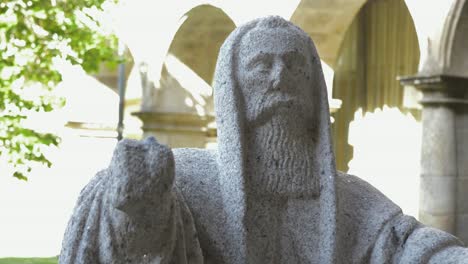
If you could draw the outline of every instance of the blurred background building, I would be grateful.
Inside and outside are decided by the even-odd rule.
[[[219,48],[225,39],[235,27],[254,18],[272,14],[283,16],[305,30],[314,40],[321,58],[329,93],[330,110],[332,114],[332,132],[338,169],[357,175],[371,183],[403,208],[404,212],[418,218],[423,222],[453,233],[468,243],[468,0],[360,0],[226,1],[206,0],[176,1],[123,0],[113,12],[113,22],[118,36],[127,48],[126,52],[131,58],[125,66],[126,89],[124,123],[124,137],[139,138],[154,134],[158,140],[173,147],[216,147],[216,128],[213,107],[213,76]],[[31,185],[23,187],[9,179],[0,185],[1,202],[16,199],[16,210],[7,211],[5,219],[11,224],[0,229],[0,255],[58,255],[64,228],[80,190],[98,169],[106,167],[116,143],[118,112],[118,72],[104,68],[95,76],[89,76],[70,66],[59,89],[68,100],[66,107],[57,114],[57,125],[64,140],[60,149],[51,151],[55,154],[53,169],[42,172],[49,177],[32,177]],[[35,203],[48,204],[39,210]],[[33,224],[30,217],[37,217]]]

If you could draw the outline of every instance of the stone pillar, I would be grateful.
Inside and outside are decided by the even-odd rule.
[[[422,92],[423,97],[420,102],[422,106],[422,122],[423,128],[421,162],[420,207],[419,215],[420,221],[426,224],[446,231],[456,235],[467,243],[468,239],[468,79],[443,75],[435,76],[420,76],[401,78],[402,85],[413,86]]]

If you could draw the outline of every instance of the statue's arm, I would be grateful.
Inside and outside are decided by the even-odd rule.
[[[371,185],[352,175],[339,174],[337,178],[337,186],[339,197],[340,218],[341,222],[339,226],[348,228],[339,233],[341,236],[342,250],[352,256],[353,261],[346,259],[342,263],[368,263],[372,264],[393,263],[410,264],[429,263],[468,263],[468,249],[464,247],[461,241],[448,233],[423,225],[414,218],[403,214],[401,209]],[[354,233],[349,231],[349,227],[355,232],[355,237],[348,235]]]
[[[96,245],[94,232],[99,229],[99,214],[101,203],[102,184],[107,176],[106,169],[97,173],[83,189],[80,194],[71,217],[66,228],[59,258],[59,263],[83,263],[90,262],[93,254],[90,253]]]
[[[468,263],[468,249],[455,237],[445,232],[429,227],[423,225],[412,217],[404,215],[400,213],[387,222],[379,234],[372,253],[370,263],[435,263],[443,264],[446,263]]]
[[[468,248],[455,245],[450,245],[443,248],[442,248],[430,258],[428,264],[449,263],[465,264],[468,263]]]

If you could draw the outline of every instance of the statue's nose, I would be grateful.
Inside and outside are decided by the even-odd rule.
[[[272,89],[281,89],[284,85],[286,80],[287,68],[284,62],[280,59],[279,59],[275,61],[272,71],[271,75],[272,83]]]

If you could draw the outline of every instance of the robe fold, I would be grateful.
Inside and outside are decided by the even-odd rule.
[[[131,239],[128,229],[129,219],[124,213],[110,206],[107,194],[111,177],[106,169],[97,174],[85,187],[81,192],[72,216],[66,229],[62,245],[62,249],[59,259],[59,263],[94,264],[121,263],[150,264],[196,264],[203,263],[203,259],[191,213],[176,186],[170,190],[168,202],[162,205],[170,210],[160,219],[161,223],[148,235],[154,236],[158,243],[149,246],[151,254],[134,259],[122,248],[120,241]],[[154,208],[155,211],[161,208]]]
[[[373,264],[394,263],[468,263],[468,251],[457,238],[445,232],[425,226],[412,217],[403,214],[401,209],[376,189],[369,184],[355,176],[338,173],[336,182],[337,198],[337,213],[336,248],[338,257],[335,263],[369,263]],[[219,184],[215,150],[211,151],[191,149],[174,149],[176,164],[185,164],[181,166],[176,166],[176,183],[182,193],[193,216],[206,264],[216,263],[220,264],[227,263],[223,258],[223,236],[226,218]],[[186,161],[195,155],[198,160]],[[301,263],[316,263],[313,259]]]
[[[171,199],[164,206],[172,206],[165,225],[159,227],[170,233],[155,243],[155,255],[149,256],[148,263],[205,264],[323,264],[442,263],[468,263],[468,251],[459,240],[447,233],[424,226],[411,217],[403,215],[401,209],[369,184],[352,175],[347,175],[336,171],[330,129],[330,120],[327,91],[317,51],[310,37],[299,28],[279,17],[267,17],[251,21],[233,31],[226,40],[220,51],[216,68],[214,93],[218,139],[218,150],[188,149],[174,149],[175,169],[175,187],[169,190]],[[246,160],[249,149],[245,140],[246,126],[245,106],[240,88],[242,81],[239,77],[238,58],[241,40],[252,29],[270,30],[274,33],[281,34],[281,27],[289,29],[306,46],[308,61],[314,65],[307,77],[307,86],[300,89],[313,93],[313,101],[309,103],[317,109],[311,112],[314,130],[309,134],[313,142],[312,157],[317,163],[317,174],[307,176],[319,178],[320,194],[313,200],[300,199],[287,201],[283,207],[269,208],[261,212],[263,223],[275,223],[276,227],[256,227],[256,212],[250,208],[262,209],[256,201],[248,197],[246,178],[250,176]],[[105,171],[96,176],[83,190],[65,235],[59,263],[104,263],[127,262],[118,255],[122,251],[115,247],[114,240],[125,239],[125,232],[120,235],[113,219],[120,214],[106,207],[107,175]],[[268,217],[284,218],[279,221],[269,221]]]
[[[339,173],[336,180],[338,199],[337,209],[336,249],[338,256],[336,263],[369,263],[373,264],[394,263],[468,263],[468,251],[456,237],[442,231],[424,226],[412,217],[402,214],[401,209],[368,183],[354,176]],[[171,213],[166,216],[170,234],[161,243],[160,255],[154,256],[145,263],[210,264],[242,264],[228,262],[224,252],[227,234],[225,227],[227,216],[220,188],[216,152],[196,149],[175,149],[176,172],[175,183],[170,201]],[[104,208],[106,196],[106,183],[110,181],[105,170],[98,173],[82,191],[73,215],[68,224],[59,263],[116,263],[115,259],[121,258],[115,242],[120,234],[115,225],[116,209]],[[317,263],[313,258],[296,263]],[[129,263],[124,258],[120,263]]]

